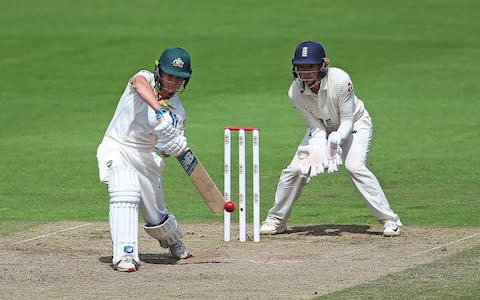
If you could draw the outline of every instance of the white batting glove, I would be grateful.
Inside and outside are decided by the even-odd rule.
[[[328,167],[327,150],[326,139],[320,139],[312,138],[309,142],[309,153],[308,160],[310,167],[310,177],[315,177],[316,175],[324,173],[324,169]]]
[[[187,140],[185,136],[181,135],[178,136],[172,139],[165,144],[159,143],[157,146],[159,150],[167,155],[172,156],[178,156],[187,150]]]
[[[174,138],[180,135],[183,135],[184,124],[183,123],[183,117],[176,115],[170,111],[167,111],[158,119],[159,121],[158,125],[153,129],[157,135],[159,141],[165,144]]]
[[[343,164],[341,156],[342,155],[341,140],[341,135],[337,132],[335,131],[329,134],[328,141],[328,173],[331,173],[336,172],[339,170],[339,166]]]
[[[166,120],[163,120],[156,126],[154,130],[157,135],[160,142],[166,143],[176,137],[183,134],[183,130],[172,126],[170,122]]]

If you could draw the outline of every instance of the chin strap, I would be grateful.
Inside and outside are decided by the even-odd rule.
[[[157,85],[156,83],[153,89],[152,87],[152,90],[154,94],[157,98],[158,100],[159,96],[159,88],[158,90]]]
[[[158,82],[156,82],[154,88],[152,88],[152,90],[154,94],[158,99],[159,102],[162,107],[168,107],[168,102],[171,97],[176,93],[179,94],[178,92],[175,92],[168,95],[168,98],[164,98],[162,99],[160,91],[161,87],[160,83]]]
[[[310,89],[312,89],[321,83],[321,82],[322,81],[317,79],[313,84],[309,85],[308,85]]]

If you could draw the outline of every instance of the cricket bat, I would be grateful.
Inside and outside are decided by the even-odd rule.
[[[225,201],[222,195],[213,181],[201,163],[190,148],[188,150],[176,158],[189,177],[191,181],[205,202],[213,213],[218,213],[224,210],[224,205]]]

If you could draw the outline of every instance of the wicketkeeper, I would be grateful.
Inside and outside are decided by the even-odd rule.
[[[182,240],[184,232],[173,215],[168,211],[164,201],[161,176],[164,166],[163,158],[156,154],[156,148],[165,156],[178,156],[187,149],[187,141],[184,135],[185,111],[178,94],[186,88],[192,73],[190,57],[186,50],[179,48],[166,48],[155,63],[154,73],[144,70],[140,71],[131,77],[119,101],[113,117],[97,150],[97,155],[100,181],[107,184],[110,201],[109,208],[109,224],[113,245],[113,256],[112,263],[115,270],[126,272],[137,271],[139,264],[138,225],[138,210],[139,208],[145,222],[144,229],[151,236],[159,241],[161,247],[169,249],[172,256],[179,259],[191,257]]]
[[[287,228],[286,224],[294,204],[311,178],[323,173],[330,173],[338,171],[339,167],[344,164],[349,176],[350,181],[361,196],[376,219],[384,225],[383,236],[398,236],[402,225],[399,216],[393,212],[383,191],[376,177],[366,166],[367,156],[372,138],[372,124],[371,119],[362,101],[356,97],[352,81],[347,73],[342,69],[330,67],[323,47],[319,43],[310,41],[300,43],[295,50],[292,65],[293,80],[288,91],[288,95],[292,103],[305,120],[308,128],[290,163],[281,173],[275,196],[275,204],[269,211],[266,219],[263,223],[260,230],[261,234],[277,234],[286,232]]]

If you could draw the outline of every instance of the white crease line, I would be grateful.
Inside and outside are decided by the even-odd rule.
[[[397,260],[394,262],[400,261],[400,260],[413,257],[418,256],[425,253],[440,249],[447,246],[469,239],[473,238],[480,235],[480,233],[477,233],[454,241],[438,246],[432,248],[416,253],[412,255],[407,256]]]
[[[79,225],[64,229],[49,233],[45,234],[32,238],[19,241],[10,244],[10,246],[28,242],[53,235],[63,232],[69,231],[72,230],[90,225],[92,224],[90,223],[84,223],[86,224]]]

